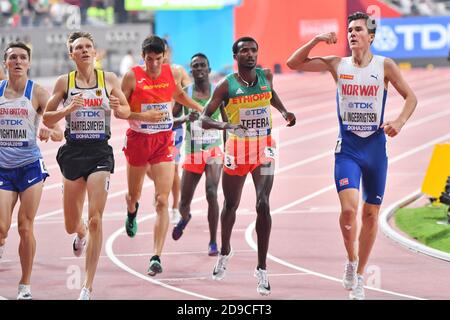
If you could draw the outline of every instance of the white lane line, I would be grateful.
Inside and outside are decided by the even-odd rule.
[[[116,238],[124,232],[124,228],[122,227],[114,232],[107,240],[105,246],[105,250],[108,256],[112,262],[122,269],[131,274],[143,280],[163,287],[177,292],[202,299],[211,300],[215,300],[217,299],[208,296],[202,295],[197,293],[172,286],[155,279],[136,271],[118,259],[113,250],[113,244]],[[140,223],[145,220],[153,218],[157,215],[153,214],[148,216],[145,216],[137,220],[137,223]]]
[[[207,256],[207,250],[203,250],[205,251],[194,251],[172,252],[164,252],[164,256],[171,256],[186,255],[196,255]],[[153,256],[153,255],[152,251],[148,253],[142,253],[120,254],[116,254],[117,257],[138,257]],[[249,249],[244,249],[242,250],[234,250],[235,253],[250,253],[254,252],[253,250]],[[80,258],[78,257],[71,256],[69,257],[62,257],[59,259],[64,260],[76,260]],[[101,255],[100,258],[108,258],[108,255]]]

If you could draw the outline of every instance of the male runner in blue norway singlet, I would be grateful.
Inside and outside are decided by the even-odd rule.
[[[290,69],[315,72],[330,71],[338,87],[337,94],[338,114],[340,130],[335,152],[335,181],[341,205],[340,225],[348,258],[345,268],[343,283],[345,289],[350,290],[349,299],[365,299],[363,273],[376,237],[378,215],[384,194],[387,170],[386,140],[385,134],[391,137],[396,136],[412,114],[418,101],[411,89],[403,78],[398,68],[392,59],[373,55],[369,47],[375,38],[376,22],[365,13],[358,12],[348,16],[348,42],[353,55],[344,58],[333,56],[308,58],[311,49],[321,42],[332,44],[337,42],[336,34],[332,32],[318,35],[293,53],[287,63]],[[399,116],[394,121],[384,121],[384,109],[389,81],[406,101]],[[362,226],[359,238],[359,250],[355,249],[357,230],[356,217],[359,199],[359,185],[362,177],[363,199]]]

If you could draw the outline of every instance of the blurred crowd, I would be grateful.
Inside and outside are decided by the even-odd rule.
[[[125,11],[124,4],[124,0],[26,0],[0,0],[0,27],[13,27],[22,26],[26,27],[43,26],[60,26],[70,20],[74,20],[73,22],[83,25],[88,24],[108,24],[129,22],[129,14]]]
[[[403,15],[408,16],[443,16],[450,15],[450,0],[384,0],[388,3],[399,10]]]

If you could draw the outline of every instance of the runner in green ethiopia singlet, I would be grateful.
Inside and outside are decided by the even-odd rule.
[[[227,76],[229,98],[228,103],[225,107],[225,111],[228,117],[230,123],[243,125],[249,129],[246,133],[246,137],[261,137],[270,135],[272,126],[271,109],[272,89],[262,69],[256,68],[257,81],[256,85],[247,87],[238,82],[234,74]],[[230,139],[238,138],[234,134],[230,133]]]
[[[214,129],[210,130],[206,130],[201,128],[201,124],[199,119],[193,122],[188,120],[186,123],[185,148],[185,154],[188,155],[196,152],[205,151],[217,147],[221,146],[223,143],[223,139],[222,132]],[[187,87],[187,92],[190,97],[204,107],[209,99],[201,99],[193,96],[193,84]],[[221,121],[221,113],[219,108],[212,116],[213,119],[217,121]],[[189,111],[186,107],[183,107],[183,114],[188,115]],[[211,92],[215,89],[211,86]]]

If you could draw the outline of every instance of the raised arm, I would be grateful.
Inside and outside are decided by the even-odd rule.
[[[401,96],[404,98],[405,102],[402,111],[396,119],[392,121],[385,121],[380,128],[384,128],[386,134],[391,137],[395,137],[401,130],[414,111],[416,107],[417,103],[417,99],[414,93],[403,77],[398,67],[392,59],[386,57],[384,64],[385,74],[385,78],[391,83]]]
[[[310,52],[315,46],[321,42],[324,42],[328,44],[335,44],[337,40],[336,34],[333,32],[318,35],[301,47],[296,50],[289,58],[287,62],[288,67],[293,70],[314,72],[318,72],[329,71],[332,75],[335,80],[337,80],[337,73],[336,75],[337,66],[340,62],[340,58],[336,56],[314,57],[310,58],[309,56]]]
[[[127,119],[130,115],[130,108],[127,99],[121,89],[121,86],[119,80],[115,74],[111,72],[105,72],[105,76],[107,84],[111,88],[110,95],[110,107],[113,111],[115,117],[121,119]]]
[[[68,75],[62,75],[57,80],[52,94],[46,105],[44,114],[43,115],[43,121],[44,125],[50,128],[60,120],[73,111],[83,106],[84,100],[83,102],[82,93],[75,96],[75,97],[68,106],[58,109],[59,105],[66,95],[66,91],[68,79]]]
[[[273,86],[273,75],[270,70],[271,69],[265,69],[264,71],[267,79],[269,82],[272,89],[272,94],[271,105],[277,109],[282,115],[284,119],[288,122],[287,126],[290,127],[290,126],[294,126],[296,122],[296,118],[294,114],[290,112],[287,111],[278,95],[275,90]]]

